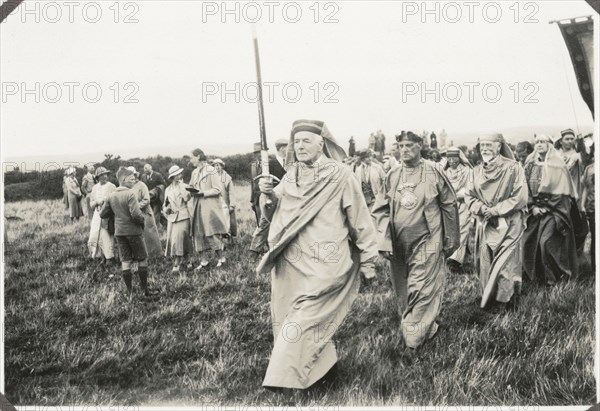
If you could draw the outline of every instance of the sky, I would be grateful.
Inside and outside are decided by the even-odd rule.
[[[44,2],[27,1],[0,25],[0,77],[1,83],[0,130],[3,157],[52,155],[73,156],[93,152],[161,152],[161,147],[196,146],[221,155],[248,152],[259,136],[252,21],[258,34],[268,141],[288,137],[293,120],[304,118],[323,120],[344,147],[351,135],[364,148],[371,132],[380,130],[390,137],[404,130],[447,132],[449,138],[460,133],[491,131],[523,126],[593,127],[592,116],[580,96],[564,42],[557,26],[548,21],[594,14],[585,1],[489,2],[278,2],[146,1]]]

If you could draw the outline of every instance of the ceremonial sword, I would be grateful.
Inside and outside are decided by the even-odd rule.
[[[260,61],[258,41],[255,25],[252,23],[252,29],[254,48],[255,59],[257,78],[257,97],[259,120],[261,152],[261,174],[254,179],[265,177],[279,181],[278,178],[270,174],[269,166],[268,147],[267,143],[265,122],[264,115],[263,95],[262,90],[262,81]],[[267,206],[272,204],[271,199],[267,197],[266,202]]]

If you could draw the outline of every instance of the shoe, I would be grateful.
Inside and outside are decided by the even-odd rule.
[[[179,273],[180,271],[180,267],[178,266],[174,266],[172,270],[172,273]]]
[[[221,258],[223,259],[219,259],[218,262],[216,266],[217,268],[220,267],[225,264],[226,260],[225,258]]]
[[[209,265],[209,262],[207,261],[202,261],[199,266],[194,269],[197,271],[201,270]]]

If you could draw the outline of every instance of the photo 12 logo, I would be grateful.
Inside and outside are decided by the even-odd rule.
[[[338,14],[340,10],[339,2],[285,2],[271,1],[259,2],[253,1],[249,2],[229,1],[216,2],[206,1],[202,1],[202,23],[214,22],[215,21],[223,23],[241,22],[250,23],[266,22],[271,23],[279,22],[292,23],[297,23],[304,20],[312,21],[314,23],[339,23]]]
[[[103,98],[112,100],[113,103],[139,103],[137,96],[140,88],[138,84],[134,82],[124,82],[126,83],[115,82],[109,85],[102,85],[96,82],[89,82],[85,83],[75,82],[50,82],[42,83],[38,82],[32,83],[20,82],[2,82],[1,93],[1,97],[2,103],[18,101],[21,103],[50,103],[52,104],[64,102],[73,103],[83,102],[90,103],[99,103]]]
[[[534,82],[528,82],[522,83],[516,82],[509,85],[502,85],[497,82],[492,81],[487,83],[473,82],[447,82],[443,83],[439,82],[432,83],[416,82],[402,82],[402,102],[417,101],[421,103],[457,103],[464,102],[473,103],[477,102],[496,103],[509,98],[515,103],[539,103],[537,96],[540,88],[538,84]]]
[[[138,2],[124,1],[82,1],[64,1],[60,2],[54,1],[30,1],[28,0],[23,2],[10,13],[7,17],[6,22],[15,21],[19,21],[22,23],[76,23],[82,22],[94,24],[104,21],[111,21],[114,23],[124,23],[128,24],[139,23],[139,15],[140,7]]]
[[[284,83],[276,82],[262,82],[262,89],[263,101],[270,103],[278,102],[297,103],[304,99],[309,100],[315,103],[338,103],[337,94],[340,88],[338,83],[329,81],[331,82],[316,82],[311,84],[303,85],[296,82],[288,82]],[[202,102],[218,101],[222,103],[235,102],[257,103],[259,94],[257,82],[252,82],[242,83],[238,82],[232,83],[202,82]]]
[[[402,23],[412,22],[431,23],[463,23],[467,22],[472,23],[478,22],[493,23],[497,23],[505,19],[509,19],[515,23],[540,23],[536,17],[539,10],[539,6],[537,2],[528,2],[522,1],[516,2],[502,1],[498,2],[490,1],[485,2],[475,1],[456,2],[425,1],[418,2],[408,1],[402,2]]]

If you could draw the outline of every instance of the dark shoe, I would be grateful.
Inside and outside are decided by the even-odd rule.
[[[490,303],[483,309],[486,311],[492,314],[501,314],[506,312],[507,308],[507,303],[505,303],[497,301],[494,301]]]
[[[506,305],[506,310],[509,311],[517,311],[520,304],[521,295],[517,294],[515,294]]]
[[[140,280],[140,284],[143,291],[145,297],[154,297],[158,295],[160,293],[156,290],[150,290],[148,286],[148,274],[147,267],[139,267],[138,271],[138,275]]]
[[[133,291],[132,286],[132,275],[131,270],[125,270],[122,272],[122,276],[126,286],[127,291],[127,295],[130,297],[131,296]]]

